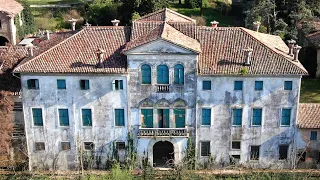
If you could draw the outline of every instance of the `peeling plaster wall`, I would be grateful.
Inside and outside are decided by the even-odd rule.
[[[244,164],[251,167],[267,167],[276,166],[285,167],[290,164],[278,160],[279,151],[278,146],[282,144],[289,144],[289,160],[292,153],[294,142],[297,108],[299,97],[300,77],[296,76],[278,77],[272,77],[220,76],[210,76],[212,77],[199,76],[197,80],[197,145],[199,160],[203,162],[209,158],[200,156],[200,141],[211,141],[210,146],[211,154],[217,163],[224,164],[229,164],[229,155],[241,155],[240,163]],[[290,127],[280,127],[281,113],[281,108],[292,108],[291,115],[291,123]],[[251,127],[252,113],[252,108],[262,108],[262,127]],[[232,108],[242,108],[242,127],[232,127]],[[202,108],[211,108],[211,126],[201,126],[201,112]],[[250,145],[261,145],[260,150],[260,161],[249,161],[250,155]],[[211,80],[212,85],[212,89],[207,91],[202,90],[202,80]],[[241,150],[231,150],[231,140],[241,140]],[[243,91],[234,91],[234,81],[243,81]],[[292,91],[284,91],[284,81],[293,81]],[[263,91],[257,91],[254,90],[255,81],[263,81]]]
[[[320,131],[319,129],[300,128],[299,129],[297,133],[297,148],[299,152],[305,152],[306,154],[306,163],[310,163],[314,162],[314,163],[318,161],[319,157],[320,147],[319,135]],[[318,135],[317,140],[310,140],[311,132],[312,131],[316,131]]]
[[[25,122],[26,134],[28,146],[30,168],[33,169],[47,167],[52,168],[54,158],[58,169],[73,169],[77,164],[75,155],[77,151],[75,149],[84,143],[82,142],[94,142],[97,156],[102,156],[103,161],[109,152],[113,141],[126,141],[127,137],[127,128],[128,122],[127,111],[127,83],[125,75],[69,75],[62,76],[56,75],[44,75],[34,76],[36,75],[21,74],[23,103]],[[81,108],[88,108],[92,109],[92,118],[93,122],[92,127],[82,127]],[[58,108],[67,108],[69,113],[69,127],[59,127]],[[114,121],[114,108],[124,109],[125,119],[125,127],[116,127]],[[37,127],[33,125],[32,112],[32,108],[42,108],[43,118],[43,127]],[[27,87],[27,79],[39,79],[39,90],[29,90]],[[123,80],[123,90],[113,91],[112,86],[113,80]],[[88,79],[90,83],[90,90],[80,90],[79,80]],[[34,146],[35,142],[45,142],[45,146],[46,150],[42,152],[35,152]],[[71,144],[71,150],[67,151],[61,151],[60,141],[69,141]],[[66,90],[57,90],[57,79],[66,79]]]
[[[16,27],[14,23],[14,19],[13,17],[11,18],[7,16],[7,14],[0,12],[0,19],[1,23],[0,32],[0,36],[2,36],[6,38],[12,45],[15,45],[16,43]]]

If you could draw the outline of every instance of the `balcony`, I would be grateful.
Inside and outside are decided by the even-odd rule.
[[[170,89],[170,85],[168,84],[163,85],[165,84],[158,84],[156,85],[157,87],[157,92],[160,93],[169,93]]]
[[[188,133],[187,128],[140,128],[138,133],[138,137],[188,137]]]

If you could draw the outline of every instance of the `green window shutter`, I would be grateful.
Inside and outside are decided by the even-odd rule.
[[[58,79],[57,82],[57,89],[66,89],[66,81],[63,79]]]
[[[123,80],[119,80],[119,86],[122,91],[123,88]]]
[[[262,116],[262,109],[253,109],[253,120],[252,125],[261,126]]]
[[[282,114],[281,125],[288,126],[290,125],[291,113],[291,109],[282,109]]]
[[[30,78],[28,81],[27,79],[27,83],[28,89],[32,89],[32,84]]]
[[[211,109],[202,109],[202,121],[201,125],[211,125]]]
[[[158,124],[159,126],[157,127],[162,128],[169,128],[169,109],[158,109],[158,119],[159,119],[158,123],[160,124]]]
[[[159,65],[157,68],[157,83],[160,84],[169,84],[169,71],[167,66],[165,65]]]
[[[68,109],[59,109],[58,112],[59,110],[59,114],[60,126],[69,126],[69,122]]]
[[[263,90],[263,81],[255,81],[255,89],[256,91],[261,90]]]
[[[43,125],[42,109],[40,108],[33,108],[32,111],[34,123],[35,126],[43,126]]]
[[[92,113],[91,109],[82,109],[82,116],[83,126],[92,126]]]
[[[206,142],[201,142],[201,156],[209,156],[210,154],[210,141],[204,141]]]
[[[183,85],[184,83],[184,68],[181,64],[177,64],[174,69],[174,82],[175,84],[179,84]]]
[[[240,126],[242,125],[242,109],[233,109],[233,125]]]
[[[317,131],[311,131],[310,136],[310,140],[317,140]]]
[[[285,81],[284,86],[284,90],[292,90],[292,81]]]
[[[205,90],[211,90],[211,81],[203,81],[202,84],[203,85],[202,89]]]
[[[174,109],[175,119],[176,128],[184,128],[185,126],[185,109]]]
[[[112,86],[112,90],[116,90],[116,81],[113,81]]]
[[[86,90],[90,89],[89,80],[85,80],[85,88]]]
[[[147,128],[153,128],[153,110],[151,109],[141,109],[141,112],[144,118],[144,123]]]
[[[124,109],[115,109],[115,125],[118,126],[124,126]]]
[[[234,90],[242,90],[243,88],[243,81],[235,81],[234,84]]]
[[[142,84],[151,84],[151,68],[150,66],[145,64],[145,66],[144,64],[141,68],[142,76]]]

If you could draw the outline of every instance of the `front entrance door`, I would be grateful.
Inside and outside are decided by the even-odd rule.
[[[173,167],[174,165],[174,148],[172,143],[167,141],[160,141],[156,143],[155,143],[153,147],[153,166],[156,167]]]
[[[158,127],[161,128],[169,128],[169,109],[158,109],[158,114],[159,120]]]

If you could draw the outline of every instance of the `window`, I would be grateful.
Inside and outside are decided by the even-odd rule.
[[[125,148],[125,142],[116,142],[116,149],[119,150],[124,150]]]
[[[233,120],[232,125],[237,126],[242,126],[242,109],[233,109]]]
[[[114,80],[113,85],[113,90],[123,90],[123,80]]]
[[[232,141],[232,149],[240,150],[241,148],[241,142],[239,141]]]
[[[84,142],[84,149],[90,151],[94,150],[94,143],[92,142]]]
[[[209,156],[210,154],[210,141],[203,141],[205,142],[201,142],[201,156]]]
[[[284,126],[290,126],[291,113],[291,109],[282,109],[282,114],[281,125]]]
[[[115,109],[115,125],[118,126],[124,126],[124,109]]]
[[[288,155],[288,147],[290,146],[286,145],[280,145],[279,148],[279,160],[286,160]]]
[[[259,157],[260,153],[259,155],[260,147],[261,146],[251,146],[250,156],[250,160],[259,160]]]
[[[58,79],[57,82],[57,88],[60,89],[66,89],[66,81],[63,79]]]
[[[29,79],[28,81],[27,79],[27,83],[28,89],[39,89],[39,80],[37,79]]]
[[[255,90],[258,91],[263,90],[263,81],[255,81]]]
[[[202,109],[202,121],[201,125],[211,125],[211,109]]]
[[[157,68],[157,83],[160,84],[169,84],[169,71],[167,66],[165,65],[159,65]]]
[[[58,110],[59,116],[60,126],[69,126],[69,120],[68,113],[68,109],[60,109]]]
[[[91,109],[82,109],[82,118],[83,126],[92,126],[92,113]]]
[[[71,149],[70,142],[61,142],[61,148],[63,151],[68,150],[70,150]]]
[[[175,127],[178,128],[184,128],[185,126],[185,109],[174,109],[175,123]]]
[[[82,90],[86,90],[90,89],[89,84],[89,80],[80,80],[80,89]]]
[[[310,136],[310,140],[317,140],[317,131],[311,131]]]
[[[253,109],[253,118],[252,125],[255,126],[261,126],[262,116],[262,109],[258,108],[260,109]]]
[[[285,81],[284,84],[284,90],[292,90],[292,81]]]
[[[239,163],[240,159],[241,156],[239,155],[231,155],[230,162],[233,166],[234,165],[238,163]]]
[[[243,88],[243,81],[235,81],[234,84],[234,90],[242,90]]]
[[[141,114],[143,119],[142,120],[142,127],[145,128],[153,128],[153,109],[141,109]]]
[[[203,82],[202,86],[203,84],[203,88],[201,89],[206,90],[211,90],[211,81],[203,81]]]
[[[151,84],[151,67],[149,65],[145,64],[141,66],[142,82],[142,84]]]
[[[43,122],[42,109],[40,108],[33,108],[32,111],[33,119],[35,127],[36,126],[43,126]]]
[[[35,142],[35,151],[44,151],[45,149],[45,143],[43,142]]]
[[[178,65],[175,65],[174,70],[174,83],[177,84],[183,85],[184,83],[184,69],[183,65],[180,64],[176,64]]]
[[[161,128],[169,128],[169,109],[158,109],[158,127]]]

